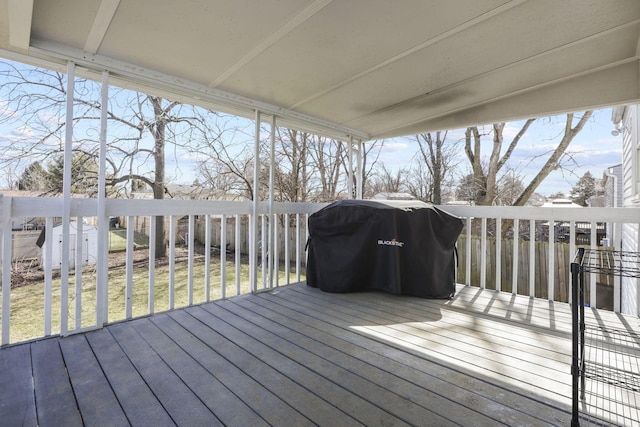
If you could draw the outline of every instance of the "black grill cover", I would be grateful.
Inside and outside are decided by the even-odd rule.
[[[462,220],[428,204],[418,201],[395,201],[343,200],[331,204],[309,216],[309,230],[307,276],[307,285],[329,292],[347,292],[369,290],[378,290],[427,298],[452,298],[455,292],[455,243],[463,227]]]

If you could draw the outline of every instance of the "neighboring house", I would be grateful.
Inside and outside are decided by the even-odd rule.
[[[639,137],[640,123],[640,110],[637,105],[615,107],[612,112],[612,121],[615,127],[612,134],[617,135],[622,134],[623,147],[622,166],[622,191],[623,207],[640,208],[640,141]],[[621,278],[621,309],[622,313],[640,316],[640,280],[636,278]],[[640,224],[624,224],[621,231],[621,249],[625,251],[640,252]]]
[[[623,167],[622,163],[617,165],[608,167],[603,173],[603,182],[605,202],[605,207],[623,207]]]
[[[372,197],[373,200],[417,200],[414,196],[408,193],[402,192],[383,192],[377,194]]]
[[[561,198],[558,198],[554,199],[549,199],[541,205],[544,207],[563,208],[568,207],[579,207],[577,208],[583,207],[573,202],[569,199]]]

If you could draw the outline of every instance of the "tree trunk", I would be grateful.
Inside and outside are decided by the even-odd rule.
[[[166,123],[163,118],[164,114],[161,103],[163,99],[151,97],[154,110],[154,118],[157,120],[151,130],[155,143],[154,151],[155,171],[155,177],[153,187],[154,200],[163,200],[165,192],[165,131]],[[166,243],[164,217],[158,216],[156,219],[156,231],[155,254],[156,258],[166,257]]]

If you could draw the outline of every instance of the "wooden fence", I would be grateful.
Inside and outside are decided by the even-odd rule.
[[[535,265],[532,267],[529,262],[530,256],[530,245],[528,241],[520,241],[518,245],[518,261],[517,294],[529,295],[529,276],[531,268],[535,268],[534,277],[535,297],[548,299],[548,276],[549,242],[536,242],[534,247],[535,253]],[[555,267],[554,278],[555,282],[553,299],[557,301],[568,302],[571,282],[570,271],[570,265],[574,255],[570,253],[570,245],[566,243],[554,243]],[[513,286],[513,241],[509,239],[502,239],[500,283],[502,291],[512,292]],[[481,264],[481,240],[480,236],[471,235],[471,268],[470,285],[475,286],[480,286]],[[597,285],[598,307],[611,309],[613,277],[607,274],[597,274]],[[495,289],[496,277],[496,243],[495,238],[487,237],[486,276],[486,289]],[[458,255],[457,283],[466,283],[466,246],[467,236],[462,234],[457,241]],[[587,290],[586,301],[589,301],[589,287],[587,282]]]

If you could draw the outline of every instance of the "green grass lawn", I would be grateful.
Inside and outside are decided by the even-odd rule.
[[[41,337],[44,333],[44,283],[38,282],[11,290],[11,324],[10,343]],[[109,269],[108,288],[108,317],[111,322],[125,319],[126,281],[126,270],[124,266]],[[133,273],[132,300],[132,316],[136,317],[148,314],[149,292],[149,281],[148,266],[144,263],[142,267],[135,267]],[[82,274],[82,315],[81,327],[87,327],[95,324],[95,269],[86,267]],[[154,291],[154,312],[169,310],[169,265],[158,265],[155,270]],[[174,308],[188,306],[188,261],[180,259],[175,265]],[[250,292],[249,279],[249,269],[247,264],[241,264],[240,283],[239,293],[236,287],[235,272],[235,263],[231,260],[226,263],[226,280],[225,297]],[[205,274],[204,256],[195,256],[192,295],[194,304],[206,302],[204,278]],[[222,295],[220,275],[220,259],[212,255],[210,267],[210,300],[219,299]],[[52,334],[60,333],[60,278],[52,280]],[[69,280],[69,329],[75,328],[75,276],[71,274]],[[281,270],[279,284],[286,283],[284,271]],[[289,282],[294,282],[296,278],[292,268]],[[113,237],[112,242],[119,244]],[[118,238],[118,233],[113,234]]]

